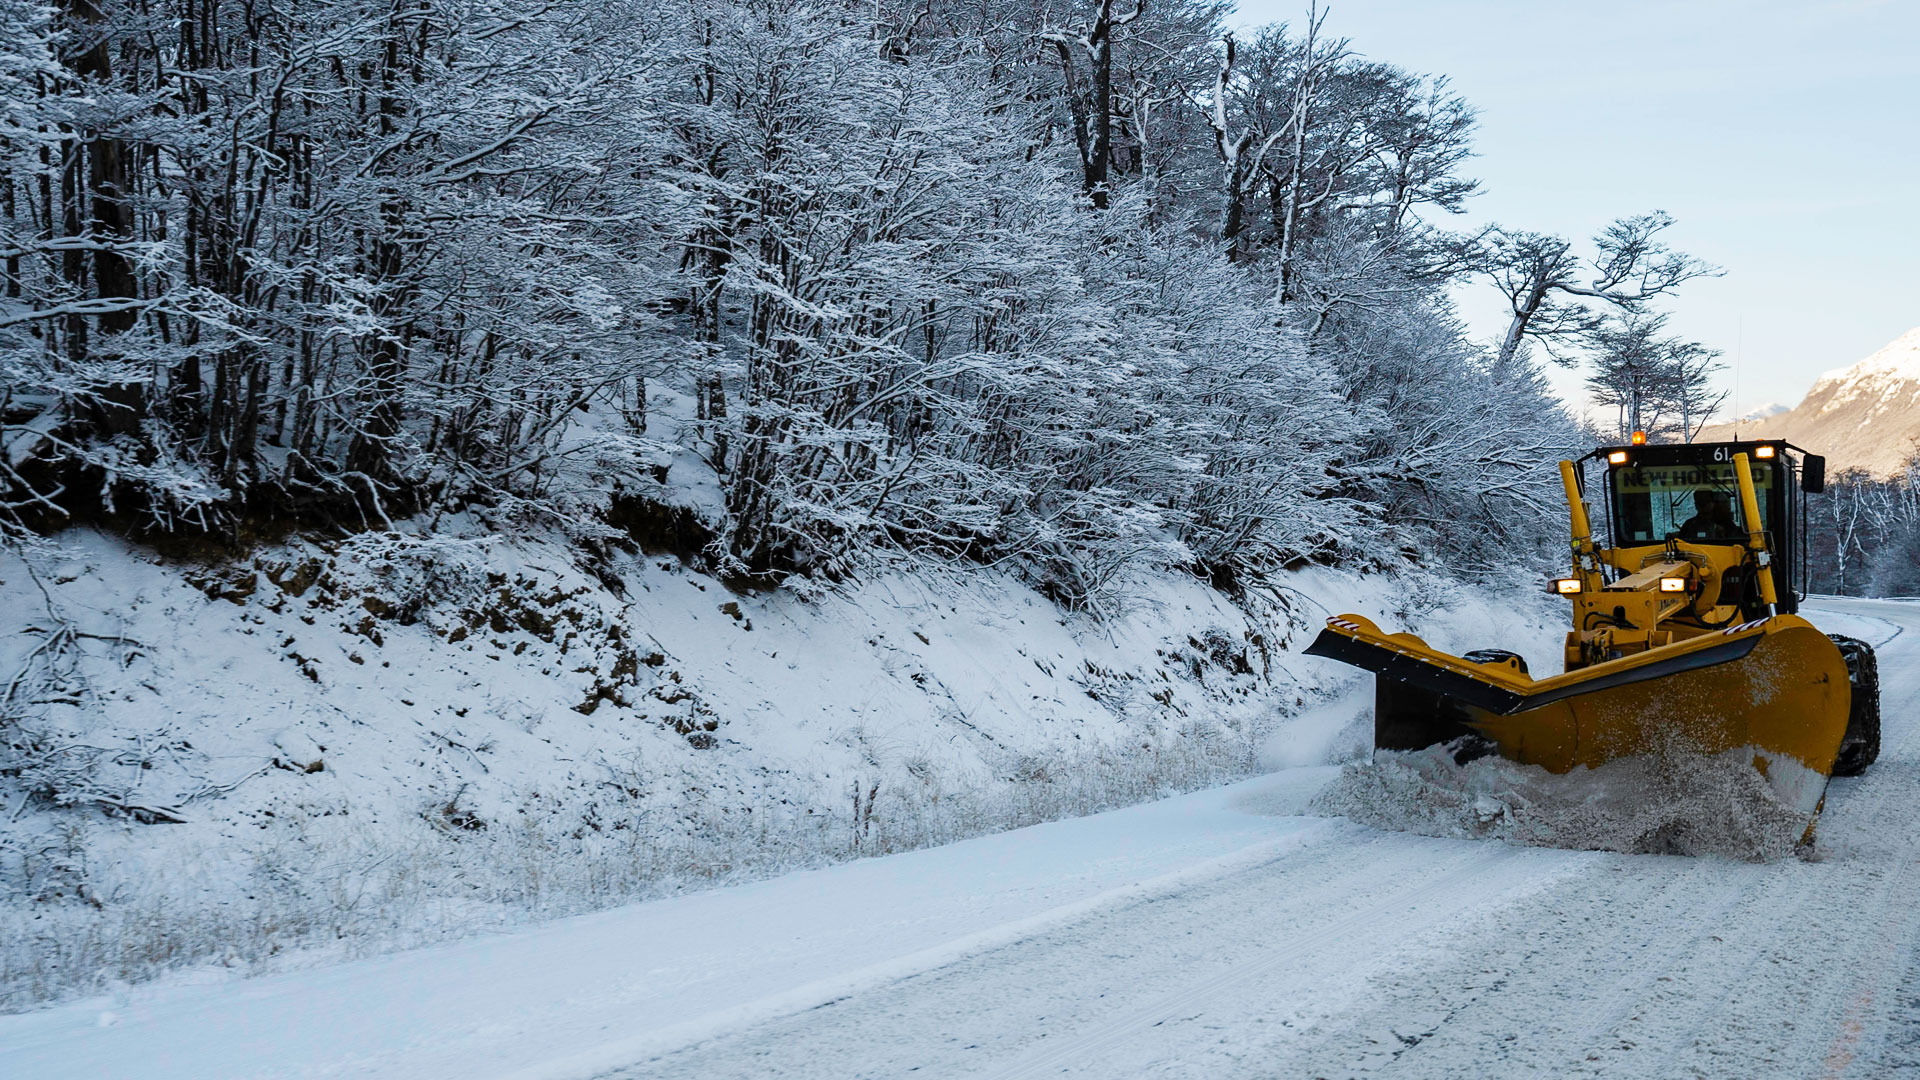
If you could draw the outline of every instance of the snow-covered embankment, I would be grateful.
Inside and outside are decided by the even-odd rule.
[[[931,844],[1214,784],[1268,764],[1318,764],[1364,746],[1362,682],[1340,666],[1297,656],[1329,609],[1398,613],[1446,648],[1510,640],[1516,624],[1550,648],[1551,631],[1538,616],[1505,616],[1464,590],[1320,572],[1293,575],[1281,590],[1235,603],[1190,577],[1140,581],[1131,611],[1102,623],[1070,615],[1011,579],[983,572],[894,576],[806,600],[790,592],[736,593],[671,558],[611,555],[583,564],[573,548],[495,538],[370,534],[337,544],[290,542],[222,563],[168,559],[96,534],[74,534],[32,571],[12,555],[0,575],[5,672],[13,679],[0,841],[7,947],[0,950],[0,1000],[15,1007],[120,980],[141,980],[170,970],[249,971],[284,953],[311,963],[837,859]]]

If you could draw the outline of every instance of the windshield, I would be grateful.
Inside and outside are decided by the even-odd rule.
[[[1744,542],[1746,531],[1732,463],[1632,466],[1610,470],[1617,538],[1621,545],[1662,543],[1671,533],[1686,541]],[[1776,469],[1758,463],[1750,464],[1764,528],[1772,527],[1768,518]]]

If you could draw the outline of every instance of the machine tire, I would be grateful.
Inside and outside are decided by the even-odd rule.
[[[1847,728],[1830,775],[1840,777],[1858,776],[1876,761],[1880,751],[1881,733],[1877,658],[1871,645],[1858,639],[1829,634],[1845,658],[1852,695]]]

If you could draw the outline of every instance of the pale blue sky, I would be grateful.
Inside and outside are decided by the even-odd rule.
[[[1669,234],[1675,245],[1727,269],[1725,277],[1689,284],[1673,305],[1674,329],[1721,349],[1742,412],[1772,400],[1795,404],[1818,374],[1856,361],[1920,322],[1920,0],[1712,0],[1568,2],[1549,0],[1332,0],[1326,29],[1364,55],[1418,71],[1444,74],[1481,112],[1478,155],[1467,167],[1484,185],[1465,220],[1587,237],[1614,216],[1663,208],[1679,219]],[[1240,0],[1237,23],[1302,22],[1304,0]],[[1499,297],[1482,288],[1461,298],[1477,335],[1491,336],[1504,328]],[[1557,375],[1563,396],[1581,394],[1578,377]]]

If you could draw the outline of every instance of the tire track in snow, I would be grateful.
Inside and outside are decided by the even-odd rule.
[[[1884,617],[1862,614],[1849,609],[1851,605],[1845,602],[1857,598],[1818,596],[1809,596],[1806,600],[1815,605],[1825,602],[1830,611],[1847,617],[1879,623],[1891,629],[1892,633],[1882,640],[1870,643],[1876,651],[1886,647],[1903,634],[1907,628],[1905,625]]]
[[[1196,970],[1234,971],[1236,956],[1256,951],[1263,959],[1310,935],[1319,941],[1332,919],[1374,898],[1408,900],[1446,878],[1481,878],[1463,886],[1488,904],[1455,904],[1446,913],[1415,905],[1434,922],[1484,911],[1494,902],[1558,879],[1569,867],[1534,850],[1421,840],[1332,822],[1331,832],[1289,857],[1171,895],[1095,912],[1014,946],[987,952],[810,1011],[752,1024],[639,1062],[613,1075],[631,1078],[825,1078],[924,1075],[993,1075],[1048,1049],[1050,1034],[1095,1028],[1126,1004],[1162,998],[1153,988],[1184,985]],[[1206,1024],[1166,1024],[1145,1051],[1183,1053],[1242,1022],[1233,1010],[1255,1007],[1250,1033],[1290,1041],[1298,1030],[1284,1017],[1297,1007],[1316,1012],[1327,991],[1344,992],[1346,973],[1399,955],[1422,928],[1404,919],[1374,927],[1331,963],[1322,948],[1301,950],[1299,970],[1268,971],[1247,996],[1213,1000]],[[1130,1061],[1091,1075],[1132,1075]]]
[[[1920,936],[1920,913],[1910,901],[1916,852],[1910,841],[1905,850],[1896,852],[1895,864],[1873,891],[1873,901],[1856,909],[1853,925],[1871,927],[1873,932],[1856,938],[1830,968],[1821,985],[1845,993],[1822,993],[1819,1000],[1844,1003],[1830,1009],[1832,1038],[1823,1045],[1807,1044],[1801,1062],[1805,1074],[1837,1079],[1849,1073],[1861,1054],[1877,1004],[1894,995],[1905,972],[1895,961],[1909,959],[1916,936]],[[1909,725],[1892,748],[1884,751],[1878,773],[1871,766],[1852,795],[1866,812],[1876,811],[1885,833],[1898,836],[1912,818],[1912,805],[1911,760],[1920,741],[1920,725]],[[1902,716],[1910,714],[1914,701],[1895,702]],[[1910,782],[1900,791],[1902,778]]]
[[[1782,962],[1777,948],[1784,928],[1799,926],[1805,912],[1822,896],[1808,885],[1813,868],[1797,864],[1703,866],[1705,875],[1736,875],[1737,890],[1732,902],[1717,906],[1709,918],[1690,920],[1705,927],[1671,949],[1639,980],[1641,993],[1629,996],[1619,1022],[1598,1033],[1616,1036],[1597,1045],[1590,1038],[1582,1042],[1590,1049],[1559,1071],[1609,1073],[1637,1062],[1660,1062],[1672,1075],[1682,1074],[1676,1063],[1696,1051],[1718,1054],[1725,1033],[1739,1026],[1729,1009],[1737,999],[1764,983],[1764,966]],[[1715,1075],[1713,1068],[1696,1068],[1685,1075]]]
[[[1856,949],[1854,959],[1864,961],[1864,969],[1857,969],[1835,1035],[1821,1063],[1823,1078],[1837,1078],[1847,1075],[1858,1059],[1874,1006],[1897,994],[1905,972],[1894,964],[1895,958],[1912,958],[1916,938],[1920,938],[1920,909],[1901,902],[1912,892],[1906,885],[1913,880],[1914,852],[1909,848],[1878,892],[1875,924],[1880,932]],[[1912,725],[1905,731],[1892,751],[1883,755],[1889,767],[1909,760],[1920,741],[1920,725]],[[1903,809],[1914,805],[1894,791],[1873,791],[1882,805],[1897,802]],[[1892,769],[1884,770],[1885,783],[1875,785],[1871,768],[1862,786],[1889,787],[1899,774]],[[1911,817],[1896,812],[1884,814],[1896,829],[1901,818]],[[1914,701],[1900,702],[1902,715],[1910,715]]]
[[[1703,1009],[1695,1018],[1695,1029],[1710,1033],[1677,1050],[1692,1061],[1694,1074],[1718,1076],[1773,1075],[1813,1078],[1845,1076],[1872,1043],[1881,1039],[1887,1016],[1878,1006],[1902,974],[1895,961],[1906,957],[1899,945],[1912,941],[1912,916],[1906,908],[1910,878],[1904,871],[1871,877],[1855,872],[1847,880],[1802,882],[1798,904],[1754,940],[1747,970],[1756,973],[1718,1017]],[[1748,1052],[1737,1068],[1729,1068],[1724,1060],[1736,1045]]]
[[[1378,937],[1384,918],[1393,915],[1412,916],[1424,908],[1427,914],[1419,920],[1404,918],[1392,925],[1403,935],[1439,924],[1461,913],[1473,900],[1489,901],[1481,880],[1488,871],[1518,856],[1517,848],[1485,854],[1426,883],[1365,906],[1257,960],[1243,963],[1128,1011],[1091,1030],[1068,1039],[994,1075],[997,1080],[1022,1080],[1051,1073],[1089,1054],[1110,1048],[1135,1034],[1193,1013],[1208,1001],[1239,988],[1304,957],[1363,933]]]
[[[1716,989],[1710,996],[1702,995],[1702,1003],[1691,1010],[1691,1016],[1676,1035],[1658,1043],[1657,1057],[1669,1057],[1680,1054],[1699,1045],[1709,1028],[1726,1029],[1729,1025],[1727,1013],[1734,996],[1741,991],[1751,987],[1763,962],[1770,958],[1765,947],[1753,946],[1743,952],[1744,959],[1732,959],[1725,965],[1733,970],[1715,982]],[[1783,879],[1775,879],[1744,907],[1767,911],[1772,916],[1773,926],[1797,925],[1816,898],[1813,890],[1799,887],[1785,905],[1777,905],[1773,898],[1789,884]],[[1709,936],[1716,941],[1728,940],[1717,934]]]
[[[1014,921],[983,929],[926,949],[678,1023],[643,1036],[615,1039],[512,1074],[504,1080],[574,1080],[601,1075],[633,1062],[664,1056],[678,1049],[743,1028],[835,1004],[852,996],[958,962],[976,954],[1008,946],[1107,909],[1174,896],[1218,878],[1235,876],[1285,859],[1290,853],[1321,842],[1337,825],[1323,820],[1289,834],[1143,881],[1109,890]]]
[[[1439,1022],[1371,1062],[1339,1053],[1338,1045],[1418,1008],[1420,998],[1401,993],[1378,1001],[1364,1014],[1321,1029],[1313,1075],[1440,1077],[1531,1074],[1560,1076],[1613,1071],[1606,1059],[1613,1050],[1634,1048],[1626,1037],[1595,1043],[1654,1012],[1651,1006],[1672,993],[1658,988],[1685,958],[1719,937],[1715,933],[1734,910],[1764,904],[1769,888],[1751,889],[1764,867],[1694,862],[1684,874],[1667,876],[1659,871],[1694,861],[1660,857],[1609,855],[1600,864],[1614,873],[1583,875],[1533,899],[1516,911],[1518,926],[1548,926],[1547,912],[1563,915],[1572,935],[1527,936],[1530,947],[1517,952],[1496,941],[1484,952],[1462,951],[1446,958],[1448,977],[1434,980],[1431,986],[1476,985],[1470,996],[1448,1008]],[[1664,914],[1649,924],[1635,917],[1631,939],[1609,940],[1610,926],[1586,912]],[[1603,957],[1606,968],[1587,988],[1579,985],[1579,958]],[[1499,1051],[1519,1055],[1496,1066],[1487,1059],[1494,1038],[1524,1040]],[[1721,882],[1721,870],[1744,871],[1735,882]],[[1327,1067],[1345,1055],[1338,1069]],[[1545,1036],[1553,1046],[1536,1045]],[[1706,891],[1706,904],[1694,894]]]
[[[1887,901],[1903,890],[1898,887],[1910,879],[1911,864],[1906,864],[1893,874],[1882,889],[1879,898],[1883,914],[1878,923],[1881,931],[1868,948],[1855,951],[1867,953],[1854,958],[1866,961],[1850,980],[1845,980],[1845,971],[1837,972],[1840,978],[1853,984],[1838,1021],[1838,1030],[1821,1060],[1821,1077],[1836,1079],[1845,1076],[1858,1056],[1872,1011],[1877,1001],[1892,991],[1894,982],[1891,960],[1904,951],[1899,947],[1912,939],[1912,917],[1893,919],[1891,907]]]
[[[1655,949],[1653,958],[1643,962],[1636,956],[1632,962],[1632,969],[1595,1003],[1595,1018],[1577,1031],[1575,1047],[1585,1049],[1627,1022],[1655,988],[1656,982],[1667,975],[1682,957],[1692,952],[1724,926],[1727,916],[1738,906],[1753,880],[1753,875],[1741,875],[1718,889],[1703,911],[1687,918],[1693,933],[1674,936],[1666,945]],[[1705,878],[1706,872],[1696,872],[1692,877]],[[1672,883],[1664,893],[1671,890],[1679,883]]]

